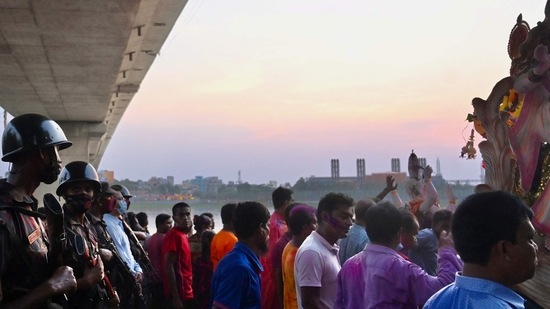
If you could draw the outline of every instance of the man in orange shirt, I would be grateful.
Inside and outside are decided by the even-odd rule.
[[[213,264],[213,270],[215,270],[219,262],[226,254],[232,250],[238,239],[235,235],[235,232],[233,224],[233,212],[237,205],[233,203],[230,203],[223,206],[221,210],[221,215],[223,226],[222,230],[216,234],[212,240],[211,245],[211,252],[210,256]]]
[[[295,257],[299,247],[305,239],[307,237],[317,228],[317,220],[315,214],[315,208],[308,205],[298,204],[290,211],[287,224],[292,235],[292,239],[285,247],[282,254],[282,271],[284,291],[283,296],[283,308],[298,308],[294,275],[294,267]]]

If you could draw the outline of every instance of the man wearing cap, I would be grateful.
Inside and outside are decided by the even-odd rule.
[[[54,265],[53,261],[60,261],[61,252],[54,252],[48,248],[48,244],[59,248],[64,239],[64,234],[56,235],[54,239],[49,239],[37,212],[38,201],[32,195],[41,183],[51,184],[56,180],[61,168],[61,161],[58,151],[69,147],[73,144],[67,140],[63,131],[56,122],[44,116],[36,114],[25,114],[12,119],[6,126],[2,138],[3,161],[12,163],[8,178],[0,180],[0,304],[1,308],[41,308],[52,302],[52,298],[76,291],[76,281],[71,267]]]
[[[130,241],[124,230],[124,223],[120,218],[127,210],[127,205],[121,193],[115,190],[112,195],[116,202],[111,212],[104,215],[104,222],[105,220],[107,230],[115,245],[120,257],[128,267],[131,273],[135,279],[137,284],[141,285],[143,277],[143,272],[141,267],[132,254],[130,245]],[[122,306],[124,306],[126,301],[137,301],[137,299],[132,300],[121,297]]]
[[[110,274],[110,278],[114,287],[116,288],[121,304],[121,308],[131,307],[133,302],[141,300],[140,290],[141,288],[137,282],[135,276],[135,272],[129,268],[115,244],[107,229],[107,225],[104,219],[105,215],[111,213],[117,205],[117,198],[114,196],[119,193],[112,189],[108,182],[101,182],[101,190],[97,199],[95,199],[90,208],[85,214],[94,228],[94,231],[99,243],[100,249],[100,254],[105,264],[106,272]]]

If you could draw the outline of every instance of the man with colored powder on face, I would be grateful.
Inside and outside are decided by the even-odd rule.
[[[338,252],[337,240],[345,237],[353,223],[354,208],[354,199],[342,193],[329,193],[320,200],[316,213],[318,224],[317,229],[306,238],[298,250],[296,257],[294,270],[298,304],[300,308],[308,309],[313,308],[321,308],[332,309],[337,291],[337,277],[340,267]]]

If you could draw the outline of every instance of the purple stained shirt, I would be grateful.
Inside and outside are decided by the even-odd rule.
[[[286,245],[292,238],[291,233],[287,232],[280,237],[275,244],[273,248],[270,248],[272,265],[273,268],[282,268],[282,253]]]
[[[425,303],[429,297],[445,286],[453,282],[456,273],[462,269],[462,262],[458,257],[454,248],[444,247],[439,249],[439,262],[440,268],[438,276],[430,276],[418,266],[406,260],[393,249],[383,246],[372,244],[368,244],[362,252],[349,259],[343,266],[338,275],[338,289],[334,308],[338,309],[347,308],[417,308]]]

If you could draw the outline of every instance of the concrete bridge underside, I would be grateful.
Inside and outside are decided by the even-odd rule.
[[[188,0],[58,0],[54,1],[36,0],[2,0],[0,4],[0,105],[13,116],[31,112],[46,115],[58,122],[74,145],[61,153],[64,162],[82,160],[90,162],[97,168],[119,122],[184,7]]]

